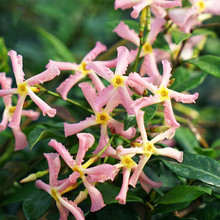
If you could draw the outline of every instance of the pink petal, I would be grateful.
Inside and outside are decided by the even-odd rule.
[[[35,86],[33,85],[38,84],[46,82],[51,80],[60,74],[60,72],[58,68],[54,65],[49,65],[48,69],[43,72],[32,77],[25,81],[27,82],[29,86]]]
[[[68,71],[74,70],[76,71],[78,69],[79,65],[75,63],[65,62],[61,62],[57,61],[49,60],[49,64],[45,67],[48,68],[49,68],[50,65],[54,65],[61,71],[70,70]]]
[[[77,154],[76,159],[75,161],[77,165],[81,165],[82,161],[83,163],[83,159],[85,155],[85,154],[88,150],[93,144],[95,140],[93,136],[94,135],[92,135],[88,133],[78,133],[77,136],[79,140],[79,148]]]
[[[195,100],[198,98],[199,94],[200,93],[188,94],[184,94],[173,91],[171,92],[170,93],[170,97],[175,99],[177,102],[188,103],[195,103]]]
[[[162,30],[163,26],[165,25],[166,21],[165,19],[160,17],[156,17],[152,22],[151,25],[151,29],[148,35],[147,40],[149,42],[152,44],[153,44],[157,36]]]
[[[116,198],[114,199],[119,200],[119,204],[126,204],[126,200],[128,188],[128,181],[130,176],[131,170],[132,169],[129,169],[123,168],[123,180],[121,189],[119,193],[116,197]]]
[[[61,196],[60,200],[59,200],[62,205],[73,214],[76,219],[77,220],[85,220],[85,218],[82,211],[78,206],[77,208],[77,205],[71,201],[69,201],[65,198],[62,198]],[[61,216],[61,213],[60,214]]]
[[[97,97],[97,95],[95,89],[91,86],[92,85],[86,82],[82,82],[84,83],[80,83],[79,86],[81,88],[84,95],[88,103],[89,103],[95,113],[97,111],[95,107],[94,106],[95,101]]]
[[[118,51],[117,57],[117,61],[115,73],[116,74],[122,76],[120,75],[124,75],[127,69],[128,64],[128,60],[129,52],[127,48],[123,46],[121,46],[117,48],[117,53]]]
[[[98,63],[107,67],[111,68],[115,67],[117,62],[117,58],[116,58],[112,60],[107,60],[97,61],[93,61],[93,63]]]
[[[131,177],[129,181],[129,185],[132,185],[135,189],[136,185],[136,184],[139,178],[144,167],[148,160],[149,160],[150,156],[142,155],[141,154],[140,159],[138,165],[135,169],[135,170]]]
[[[122,20],[118,25],[113,31],[113,32],[117,33],[117,35],[124,39],[125,39],[133,43],[137,46],[139,45],[139,38],[137,33],[132,29],[130,29],[128,25],[126,25]]]
[[[13,95],[11,94],[16,94],[17,93],[17,89],[13,89],[15,88],[11,89],[6,89],[0,90],[0,97],[4,96]]]
[[[12,79],[7,77],[6,77],[5,73],[0,73],[0,83],[3,91],[4,90],[9,90],[11,89]],[[12,103],[11,100],[12,95],[10,94],[11,95],[7,95],[3,97],[3,101],[6,107],[7,106],[11,106]],[[1,93],[1,89],[0,91]]]
[[[161,88],[161,86],[166,87],[168,86],[170,77],[171,77],[171,71],[172,69],[170,64],[169,61],[165,60],[162,60],[163,69],[163,73],[162,80],[160,86]]]
[[[152,3],[152,1],[150,0],[143,0],[139,1],[134,7],[133,5],[133,10],[131,14],[131,17],[136,19],[137,17],[138,19],[139,14],[144,8]]]
[[[157,148],[155,151],[155,153],[160,155],[169,157],[174,159],[178,161],[178,162],[182,162],[183,160],[183,152],[181,151],[179,151],[170,147],[165,147],[167,148],[159,149]]]
[[[128,114],[130,115],[134,115],[135,113],[135,112],[132,106],[133,102],[133,101],[130,95],[129,96],[128,88],[127,90],[126,86],[120,86],[119,88],[118,86],[118,91],[120,98],[121,103],[125,108]]]
[[[83,78],[85,77],[84,75],[77,72],[74,74],[72,74],[59,85],[56,90],[62,97],[65,101],[67,99],[67,95],[71,88],[78,82]]]
[[[148,140],[145,126],[144,121],[144,116],[145,112],[140,110],[138,112],[137,110],[136,117],[136,118],[139,130],[140,131],[143,143],[147,142]]]
[[[49,193],[51,196],[51,189],[49,185],[40,180],[38,180],[35,182],[35,186],[40,189],[42,189]]]
[[[219,1],[217,0],[209,0],[211,1],[207,1],[206,4],[207,4],[205,8],[205,11],[203,12],[210,13],[216,15],[220,15],[220,8]]]
[[[40,98],[30,89],[28,89],[28,94],[30,97],[41,110],[44,116],[47,114],[50,117],[54,117],[56,113],[56,109],[52,108]]]
[[[156,0],[155,3],[156,4],[161,7],[166,8],[170,8],[179,6],[182,7],[182,3],[181,0]]]
[[[93,85],[94,83],[95,88],[98,92],[99,94],[105,87],[103,83],[94,71],[90,71],[88,77],[89,75],[89,77],[92,81]]]
[[[103,125],[101,125],[101,132],[99,142],[97,148],[92,152],[95,156],[97,154],[102,150],[103,150],[106,145],[108,144],[109,138],[107,130],[107,126]],[[109,156],[116,157],[116,150],[110,145],[109,145],[106,150],[102,153],[100,157],[103,157],[104,158]]]
[[[157,89],[158,90],[156,86],[151,83],[147,82],[149,81],[143,80],[143,78],[137,73],[130,73],[128,79],[133,81],[142,87],[143,87],[149,90],[153,93],[156,93]]]
[[[180,127],[178,126],[180,126],[178,122],[176,121],[173,111],[172,105],[170,100],[165,100],[163,106],[164,104],[164,118],[167,125],[171,127],[172,126]]]
[[[21,128],[12,128],[13,133],[15,138],[15,151],[25,149],[23,148],[27,147],[28,144],[27,139],[25,135],[20,129]]]
[[[54,148],[59,154],[70,168],[74,167],[75,163],[75,162],[67,149],[62,144],[58,142],[54,139],[53,139],[47,144],[50,146]]]
[[[139,0],[115,0],[115,9],[116,9],[120,8],[124,10],[132,7],[136,4],[137,4],[137,2],[141,1]]]
[[[114,76],[113,72],[108,68],[100,63],[94,62],[96,63],[91,63],[87,64],[86,69],[89,70],[93,70],[100,76],[107,80],[107,81],[111,82],[111,80]]]
[[[69,210],[66,208],[60,203],[60,199],[62,199],[62,196],[59,200],[59,201],[56,202],[56,204],[60,214],[60,216],[59,220],[67,220],[69,214]]]
[[[0,132],[6,129],[7,125],[9,121],[10,119],[11,121],[11,118],[9,114],[8,115],[8,111],[6,108],[3,113],[2,120],[0,124]]]
[[[153,95],[155,96],[149,95],[151,96],[147,97],[140,98],[134,101],[133,106],[131,107],[133,107],[135,111],[137,111],[144,107],[154,104],[161,102],[160,97],[159,99],[159,95]]]
[[[83,183],[87,190],[90,196],[91,200],[91,212],[93,212],[97,211],[101,209],[105,206],[101,193],[94,187],[94,185],[85,178],[83,178]]]
[[[108,164],[102,164],[94,167],[88,168],[85,171],[85,172],[88,176],[88,180],[91,182],[106,182],[104,181],[111,179],[109,180],[113,181],[117,173],[116,171],[116,167],[112,165]]]
[[[39,112],[31,110],[22,110],[22,116],[24,116],[28,117],[32,120],[37,120],[39,118],[40,114]]]
[[[166,10],[165,9],[161,7],[156,4],[152,4],[151,6],[151,10],[154,15],[160,17],[164,18],[167,14]]]
[[[154,84],[158,85],[159,84],[160,84],[162,77],[159,72],[157,66],[156,60],[154,54],[148,53],[147,53],[144,58],[144,60],[141,66],[141,67],[140,71],[141,75],[142,76],[146,74],[151,77],[153,78]]]
[[[59,155],[58,153],[44,153],[44,155],[46,158],[48,163],[49,169],[49,176],[50,178],[49,182],[51,187],[57,187],[58,183],[57,185],[58,174],[59,172],[61,167]]]
[[[87,117],[86,120],[82,121],[78,123],[72,124],[64,123],[64,129],[65,137],[73,135],[87,128],[88,127],[92,126],[97,124],[96,118],[93,114],[91,117]]]
[[[115,120],[116,119],[111,118],[108,123],[108,127],[111,129],[113,129],[115,133],[119,134],[124,137],[124,138],[129,139],[133,138],[135,136],[136,130],[134,127],[131,127],[125,131],[124,128],[124,124]]]
[[[150,179],[145,175],[143,171],[142,171],[139,177],[139,180],[142,187],[148,194],[152,188],[157,188],[161,187],[162,183],[163,182],[155,182]]]
[[[24,80],[24,75],[25,75],[23,71],[22,56],[20,55],[16,55],[18,54],[14,51],[12,50],[8,52],[9,57],[10,56],[12,64],[13,70],[16,80],[16,82],[17,84],[23,82]]]
[[[107,112],[112,112],[114,108],[118,105],[120,101],[119,97],[116,98],[117,94],[118,94],[114,88],[113,85],[109,85],[109,86],[105,88],[101,91],[97,97],[97,98],[94,103],[96,110],[100,112],[104,105],[106,105],[108,102],[108,106],[109,107],[105,108]],[[112,98],[113,96],[114,98],[114,99]],[[110,100],[111,98],[111,102]]]
[[[92,61],[101,53],[107,50],[107,47],[99,42],[97,42],[95,48],[90,51],[83,59],[84,60],[82,61],[87,63]]]
[[[8,126],[12,128],[14,128],[18,129],[20,124],[22,112],[23,104],[26,97],[27,96],[20,96],[18,99],[16,108],[11,121]]]

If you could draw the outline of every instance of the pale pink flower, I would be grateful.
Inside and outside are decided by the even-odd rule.
[[[67,62],[62,62],[54,61],[50,60],[48,66],[51,64],[55,65],[61,71],[75,71],[75,73],[70,75],[69,77],[62,82],[56,90],[62,97],[65,101],[67,99],[67,95],[71,88],[82,79],[86,77],[87,76],[89,76],[94,84],[98,92],[100,92],[104,87],[103,83],[95,73],[94,71],[90,70],[91,71],[86,70],[86,65],[93,61],[99,54],[103,52],[107,49],[105,45],[104,45],[99,42],[97,42],[95,48],[94,48],[83,58],[81,63],[79,64]],[[100,62],[107,66],[111,67],[115,65],[115,60],[111,61],[95,61],[98,63]]]
[[[157,62],[156,55],[159,54],[164,54],[164,51],[157,49],[153,49],[152,46],[157,36],[166,22],[164,18],[156,17],[152,22],[151,29],[149,33],[146,41],[142,48],[140,55],[140,57],[144,57],[143,63],[142,63],[140,71],[140,75],[143,76],[146,74],[151,77],[145,80],[152,81],[154,81],[157,85],[161,80],[161,76],[158,70],[157,66]],[[139,37],[137,33],[132,29],[130,29],[122,20],[118,25],[113,31],[115,32],[122,38],[132,42],[133,43],[138,47],[139,47],[140,43]],[[138,50],[138,48],[135,53],[133,52],[135,58],[136,57]]]
[[[91,210],[92,212],[97,211],[104,207],[105,206],[101,193],[97,190],[93,184],[93,182],[103,182],[110,179],[113,180],[116,174],[115,172],[115,168],[113,165],[107,164],[102,164],[94,167],[88,168],[94,161],[93,158],[92,158],[85,163],[83,165],[83,159],[87,150],[92,146],[94,142],[94,138],[91,134],[85,133],[78,133],[77,136],[79,140],[79,148],[75,161],[73,158],[65,147],[60,143],[53,139],[49,142],[49,145],[53,147],[61,156],[69,167],[75,172],[73,173],[78,173],[80,178],[82,179],[83,183],[87,190],[90,196],[91,200]]]
[[[100,110],[98,110],[95,104],[97,99],[97,95],[95,89],[88,83],[84,82],[79,84],[81,88],[86,99],[92,108],[92,111],[93,109],[95,115],[91,115],[91,116],[86,118],[85,120],[78,123],[71,124],[67,123],[64,123],[64,129],[65,135],[66,137],[77,133],[91,126],[100,124],[101,128],[101,134],[99,142],[98,147],[94,153],[97,153],[104,148],[107,144],[109,140],[107,129],[108,126],[114,133],[115,133],[119,134],[128,139],[134,137],[136,131],[135,128],[129,128],[128,130],[124,131],[124,124],[120,122],[117,121],[110,116],[110,114],[113,110],[118,104],[119,103],[119,99],[116,95],[118,94],[116,92],[114,95],[114,99],[112,99],[112,102],[109,101],[105,108]],[[110,146],[109,146],[102,156],[110,156],[116,155],[116,153],[114,149]],[[98,101],[97,103],[101,108],[103,104],[99,105]],[[102,101],[101,99],[100,102]]]
[[[95,104],[98,110],[100,110],[105,104],[110,105],[112,105],[111,110],[118,105],[121,104],[125,107],[129,115],[130,114],[134,114],[134,112],[132,108],[131,109],[131,105],[133,101],[130,96],[132,93],[128,87],[128,81],[126,76],[123,76],[125,73],[127,69],[128,63],[129,52],[127,48],[123,46],[121,46],[117,48],[118,53],[117,57],[117,61],[115,73],[113,73],[110,69],[105,66],[101,64],[93,63],[91,63],[87,65],[87,69],[91,70],[91,69],[95,71],[98,75],[102,77],[112,84],[108,86],[109,87],[103,89],[98,96]]]
[[[174,132],[176,128],[172,127],[163,133],[158,134],[158,135],[151,140],[149,141],[147,137],[143,116],[144,118],[144,112],[140,110],[136,113],[136,117],[142,140],[140,144],[139,143],[137,147],[125,148],[120,148],[117,155],[122,156],[141,154],[140,159],[138,164],[135,168],[134,172],[129,180],[129,184],[135,187],[145,165],[150,158],[152,154],[156,154],[173,158],[179,162],[182,162],[183,158],[183,152],[177,150],[170,147],[162,148],[156,148],[154,145],[158,142],[162,141],[166,138],[170,139],[173,135]]]
[[[49,168],[49,184],[47,184],[40,180],[37,180],[35,184],[38,188],[45,190],[47,192],[54,198],[55,202],[60,214],[60,220],[67,220],[69,213],[69,211],[73,214],[76,219],[77,220],[85,220],[82,210],[73,202],[62,196],[65,192],[67,192],[72,189],[73,184],[77,182],[76,181],[79,176],[80,175],[76,172],[70,175],[67,179],[60,181],[58,181],[58,174],[60,170],[61,165],[60,164],[59,154],[55,153],[45,153],[44,155],[46,158],[48,162]]]
[[[118,200],[120,204],[126,204],[126,200],[129,182],[131,171],[136,169],[137,165],[133,159],[132,161],[132,157],[136,154],[127,154],[127,155],[119,156],[120,160],[120,163],[116,164],[115,166],[117,169],[117,173],[122,167],[123,171],[123,180],[121,189],[119,193],[116,197],[115,199]],[[142,186],[144,190],[148,193],[149,193],[152,188],[158,188],[160,187],[162,183],[157,183],[149,179],[144,173],[145,172],[141,172],[139,179]],[[123,152],[123,148],[121,145],[117,147],[117,151],[119,154],[120,155],[121,149]]]
[[[6,129],[8,122],[10,122],[11,121],[16,107],[14,106],[12,106],[12,101],[11,99],[12,95],[8,94],[10,95],[6,95],[3,97],[3,101],[5,105],[5,108],[3,114],[2,120],[0,124],[0,132]],[[21,131],[20,127],[16,127],[18,128],[12,128],[13,133],[15,137],[15,150],[20,150],[25,148],[28,144],[27,139],[23,132]],[[3,90],[7,90],[11,89],[11,87],[12,79],[5,76],[5,73],[0,73],[0,84]],[[28,117],[32,120],[37,120],[38,116],[39,118],[40,113],[32,110],[22,110],[21,115],[24,116]]]
[[[165,15],[167,14],[165,9],[174,7],[178,6],[182,6],[181,0],[115,0],[115,9],[121,8],[123,10],[133,7],[133,11],[131,13],[131,17],[136,18],[134,19],[138,18],[139,14],[145,7],[150,6],[153,13],[158,16],[163,17],[167,16]]]
[[[129,79],[152,92],[154,96],[150,95],[149,97],[143,97],[138,99],[134,101],[134,109],[137,111],[142,108],[153,104],[163,102],[164,108],[164,117],[165,121],[168,126],[174,126],[175,128],[179,127],[179,123],[175,119],[172,107],[171,101],[172,97],[175,101],[185,103],[194,103],[196,99],[197,99],[199,94],[197,93],[196,93],[192,95],[184,94],[168,89],[169,82],[171,75],[171,67],[169,62],[165,60],[162,61],[163,67],[163,73],[162,80],[159,86],[154,85],[142,79],[140,75],[136,73],[132,73],[129,75]]]
[[[44,116],[46,114],[50,117],[54,117],[56,113],[56,109],[52,108],[48,105],[33,92],[39,89],[36,88],[38,87],[34,87],[35,84],[39,84],[51,80],[60,73],[56,66],[52,65],[50,65],[48,69],[41,73],[30,78],[26,80],[24,80],[24,73],[22,67],[22,56],[17,54],[15,51],[11,50],[8,54],[10,56],[16,81],[17,85],[17,88],[4,89],[0,90],[0,97],[8,95],[17,94],[18,94],[18,98],[17,105],[15,110],[11,121],[8,126],[12,128],[14,128],[18,129],[19,128],[20,120],[21,122],[22,109],[26,96],[29,95],[31,99],[35,102],[42,111]]]

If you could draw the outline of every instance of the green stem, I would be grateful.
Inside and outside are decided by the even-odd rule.
[[[97,155],[97,157],[100,157],[102,153],[106,150],[113,140],[115,136],[116,135],[113,135],[107,144]]]

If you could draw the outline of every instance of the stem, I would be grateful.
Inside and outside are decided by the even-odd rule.
[[[84,109],[89,112],[93,114],[94,112],[93,113],[92,109],[90,109],[80,104],[79,103],[67,98],[65,101],[67,101],[67,102],[79,107]],[[58,98],[59,98],[63,99],[62,98],[59,94],[46,89],[47,88],[42,87],[44,86],[37,85],[37,87],[38,87],[42,90],[46,92],[46,93]]]

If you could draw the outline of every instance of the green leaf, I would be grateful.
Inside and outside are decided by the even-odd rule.
[[[189,128],[185,127],[180,127],[176,130],[175,137],[179,144],[183,149],[188,151],[192,153],[197,153],[196,149],[194,148],[199,148],[200,146],[200,145],[198,141],[195,136]]]
[[[118,200],[115,200],[115,198],[118,194],[119,193],[121,188],[113,185],[109,183],[105,182],[106,183],[101,184],[96,188],[102,193],[104,201],[107,204],[118,203]],[[128,190],[127,197],[126,201],[129,202],[143,202],[142,198],[141,198],[137,196],[133,193],[129,191]]]
[[[144,117],[144,122],[146,123],[151,120],[154,116],[157,110],[158,106],[158,104],[153,104],[155,105],[151,105],[143,108],[143,109],[141,110],[145,112]],[[124,121],[124,130],[126,130],[130,128],[131,127],[135,126],[137,124],[136,117],[135,115],[129,115],[127,114]]]
[[[9,56],[7,55],[8,51],[5,45],[4,40],[3,38],[0,38],[0,72],[7,72],[9,71],[9,67],[8,62]]]
[[[207,29],[201,28],[193,30],[192,36],[193,34],[193,36],[200,35],[206,35],[210,36],[215,37],[217,36],[215,32]]]
[[[167,167],[171,170],[178,175],[187,179],[195,180],[199,180],[205,183],[218,187],[220,187],[220,164],[215,160],[209,157],[203,155],[199,155],[193,154],[186,152],[184,152],[183,161],[184,162],[180,163],[174,161],[162,160]]]
[[[207,187],[192,186],[186,185],[180,185],[175,187],[165,194],[162,198],[157,201],[158,204],[170,204],[183,203],[190,202],[196,199],[202,195],[206,193],[211,194],[211,189]]]
[[[193,34],[189,34],[179,31],[173,31],[172,34],[172,38],[175,44],[177,44],[177,45],[183,41],[191,37],[192,35]]]
[[[43,191],[38,191],[37,193],[30,195],[30,197],[25,199],[23,203],[23,209],[26,219],[31,220],[36,220],[43,216],[49,207],[51,202],[51,198],[49,194]]]
[[[187,207],[190,203],[191,202],[185,202],[185,203],[169,204],[167,205],[163,204],[157,205],[153,212],[154,213],[161,213],[165,214],[169,213],[173,213],[173,212],[181,210]]]
[[[59,56],[65,61],[74,62],[75,59],[74,59],[73,55],[69,49],[66,46],[63,42],[53,35],[47,32],[47,31],[40,27],[37,27],[37,31],[41,34],[43,38],[47,40],[53,47]]]
[[[199,71],[190,70],[186,68],[182,67],[178,67],[174,72],[172,78],[175,78],[175,80],[170,89],[180,92],[191,90],[195,88],[203,82],[206,77],[206,73],[203,73]]]
[[[157,37],[152,46],[154,47],[152,48],[157,48],[165,51],[170,52],[170,48],[169,45],[165,39],[162,33],[161,33],[157,35]]]
[[[220,77],[220,57],[211,55],[203,55],[205,56],[200,56],[200,57],[184,61],[191,64],[192,64],[196,66],[200,69],[216,77]]]
[[[40,141],[45,139],[54,137],[58,137],[58,134],[55,132],[47,129],[47,127],[42,125],[37,125],[30,133],[28,136],[28,139],[31,150],[34,146],[36,144]]]

